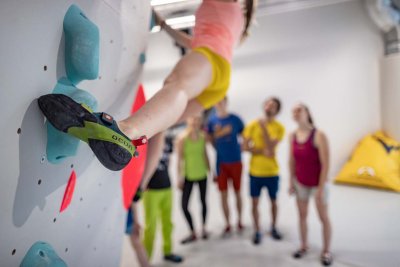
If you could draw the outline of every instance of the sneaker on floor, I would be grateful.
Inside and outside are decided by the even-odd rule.
[[[244,226],[240,223],[238,223],[237,230],[239,234],[242,234],[244,230]]]
[[[187,237],[181,241],[181,244],[186,244],[191,243],[196,241],[197,239],[196,235],[191,235]]]
[[[274,227],[271,231],[271,235],[274,240],[281,240],[282,238],[282,236]]]
[[[331,253],[327,252],[326,252],[321,255],[321,264],[325,266],[330,266],[332,264],[333,260]]]
[[[262,237],[261,233],[260,232],[256,232],[254,235],[253,240],[253,244],[258,245],[261,243]]]
[[[227,238],[231,236],[232,234],[231,227],[229,226],[227,226],[224,230],[221,236],[221,238]]]
[[[306,255],[307,251],[307,249],[302,248],[298,250],[294,253],[293,254],[293,258],[298,259],[299,259]]]
[[[182,257],[178,255],[174,254],[170,253],[172,254],[166,255],[164,256],[164,260],[169,261],[175,263],[179,263],[183,262],[183,257]]]
[[[208,240],[209,238],[209,233],[205,231],[204,231],[202,235],[202,239],[204,240]]]

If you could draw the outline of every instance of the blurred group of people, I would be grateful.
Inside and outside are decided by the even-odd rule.
[[[174,149],[177,155],[177,185],[181,192],[182,210],[190,231],[188,236],[181,240],[181,244],[193,243],[199,238],[208,239],[209,233],[206,226],[207,218],[207,181],[210,177],[217,183],[220,193],[225,226],[220,237],[227,238],[236,230],[239,234],[244,230],[243,221],[241,189],[242,185],[242,153],[247,151],[251,155],[249,165],[249,183],[254,231],[252,238],[253,244],[259,245],[264,237],[260,221],[259,200],[263,187],[267,189],[271,210],[271,224],[268,232],[274,240],[280,240],[284,237],[277,227],[278,209],[277,195],[280,183],[280,170],[276,155],[277,147],[285,135],[285,128],[276,118],[281,109],[281,101],[275,97],[270,97],[263,104],[263,116],[245,125],[239,116],[228,111],[226,98],[219,102],[208,117],[196,116],[188,118],[184,130],[176,136],[172,130],[166,131],[164,149],[157,169],[147,185],[143,185],[144,227],[143,240],[138,229],[131,231],[131,239],[142,266],[149,266],[149,260],[152,256],[153,246],[158,221],[162,222],[162,230],[164,259],[177,263],[182,262],[184,258],[172,252],[172,192],[169,171],[169,158]],[[292,253],[294,258],[301,259],[308,251],[307,226],[308,204],[313,195],[319,217],[322,224],[323,244],[321,255],[321,263],[326,266],[331,264],[333,260],[330,250],[331,226],[328,214],[328,186],[329,150],[326,135],[315,127],[310,111],[306,105],[299,103],[292,108],[293,118],[297,125],[297,129],[289,134],[290,149],[288,162],[290,173],[288,193],[296,196],[299,220],[300,238],[300,247]],[[193,187],[197,184],[199,189],[202,212],[202,222],[200,236],[195,226],[188,206]],[[237,223],[231,222],[231,211],[228,204],[228,191],[231,186],[236,197]],[[209,142],[216,152],[215,168],[211,167],[206,147]],[[138,223],[133,224],[140,230]]]

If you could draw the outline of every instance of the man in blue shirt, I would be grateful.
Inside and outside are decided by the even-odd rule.
[[[242,168],[241,157],[241,150],[238,138],[239,138],[244,128],[244,125],[241,119],[236,115],[228,113],[227,108],[227,98],[225,98],[215,106],[216,114],[211,116],[208,122],[207,130],[211,141],[217,153],[217,162],[216,166],[218,187],[221,193],[221,198],[223,210],[226,222],[226,227],[223,233],[223,237],[227,237],[231,234],[230,215],[228,204],[228,196],[227,192],[228,186],[228,180],[231,180],[235,191],[236,199],[236,203],[238,214],[238,222],[237,226],[240,233],[243,229],[242,220],[242,201],[240,193]]]

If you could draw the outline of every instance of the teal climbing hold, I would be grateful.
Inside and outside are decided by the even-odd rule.
[[[146,55],[143,51],[140,55],[140,63],[143,64],[146,62]]]
[[[67,265],[57,254],[50,244],[45,242],[39,241],[34,244],[30,248],[21,262],[20,267],[67,267]]]
[[[155,17],[155,16],[154,12],[151,12],[150,25],[149,30],[151,31],[153,28],[154,27],[156,26]]]
[[[63,25],[65,36],[65,65],[68,79],[75,85],[76,85],[83,80],[92,80],[98,78],[99,68],[99,29],[94,23],[90,21],[79,7],[72,4],[65,15]]]
[[[50,123],[46,122],[47,130],[47,158],[49,162],[54,164],[58,164],[62,162],[68,157],[75,156],[77,152],[80,140],[79,140],[72,136],[60,131],[53,127]],[[67,95],[77,102],[84,104],[92,110],[95,110],[97,107],[97,102],[94,96],[86,91],[76,88],[69,80],[65,78],[61,78],[58,82],[54,89],[52,93],[61,94]]]

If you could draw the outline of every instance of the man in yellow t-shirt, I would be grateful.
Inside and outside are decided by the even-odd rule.
[[[246,126],[243,132],[243,150],[247,151],[251,153],[250,168],[250,194],[252,198],[252,211],[255,228],[253,243],[257,245],[261,242],[262,236],[260,231],[258,206],[260,194],[263,187],[267,188],[271,202],[272,225],[271,230],[271,235],[276,241],[282,238],[280,233],[276,230],[277,210],[277,203],[276,199],[279,186],[279,167],[276,158],[276,147],[283,138],[285,130],[283,126],[275,119],[281,108],[281,101],[274,97],[268,99],[264,102],[263,107],[265,114],[263,118],[253,121]]]

